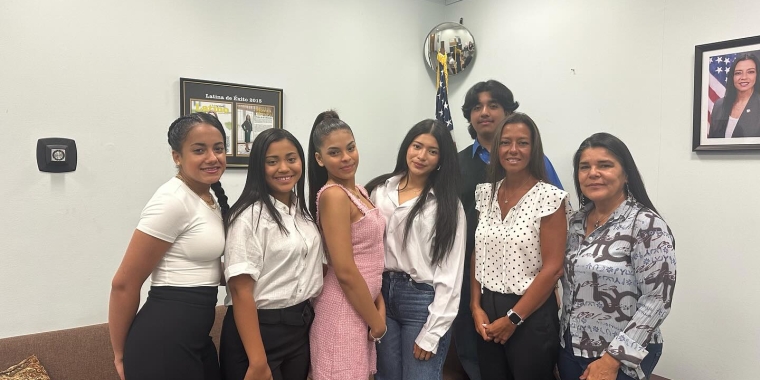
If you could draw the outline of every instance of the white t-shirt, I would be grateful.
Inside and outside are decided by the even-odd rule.
[[[137,229],[153,237],[172,243],[169,249],[153,271],[151,277],[152,286],[175,286],[182,287],[205,286],[218,286],[220,281],[220,261],[224,248],[224,229],[220,210],[211,208],[179,179],[172,178],[158,189],[143,210]]]
[[[234,219],[228,230],[225,252],[225,269],[224,274],[226,279],[245,274],[250,275],[256,283],[254,287],[253,294],[258,309],[280,309],[295,305],[312,298],[320,293],[323,283],[323,254],[321,237],[315,223],[305,218],[295,204],[290,207],[269,196],[281,218],[287,234],[282,232],[261,201],[255,203],[244,210]],[[224,304],[228,306],[232,304],[229,290]]]
[[[491,183],[478,184],[475,191],[476,209],[479,213],[478,225],[475,234],[475,251],[476,259],[475,276],[483,288],[500,293],[522,295],[532,282],[542,267],[542,260],[540,250],[540,230],[541,218],[552,214],[566,201],[567,193],[550,184],[538,181],[518,202],[507,214],[505,218],[501,220],[501,211],[495,193],[492,200]],[[566,204],[566,218],[569,217],[570,206]],[[496,185],[497,189],[502,182],[500,181]]]
[[[385,270],[405,272],[416,282],[428,284],[434,288],[435,294],[433,302],[428,307],[429,314],[425,324],[415,340],[416,344],[426,351],[437,353],[439,339],[449,330],[458,311],[460,301],[466,238],[466,217],[460,202],[458,205],[457,228],[452,248],[446,260],[435,266],[431,265],[432,253],[431,243],[434,233],[437,205],[435,194],[431,190],[424,205],[415,218],[408,235],[405,246],[403,240],[405,226],[409,213],[419,197],[412,198],[401,204],[398,203],[398,187],[402,174],[391,178],[372,191],[371,200],[381,212],[386,220],[385,253]]]

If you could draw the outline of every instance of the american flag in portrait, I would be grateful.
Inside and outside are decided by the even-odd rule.
[[[448,77],[447,64],[445,55],[438,53],[437,59],[438,61],[437,80],[436,109],[436,119],[441,121],[447,126],[450,131],[453,130],[453,124],[451,116],[447,93],[447,81]]]
[[[709,69],[708,104],[708,122],[711,122],[711,115],[714,104],[717,100],[725,96],[727,81],[729,80],[728,76],[728,72],[737,55],[736,53],[714,56],[709,58]]]

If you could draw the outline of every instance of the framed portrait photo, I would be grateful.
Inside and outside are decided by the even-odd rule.
[[[247,168],[253,139],[264,130],[271,128],[282,128],[282,114],[283,90],[281,89],[184,78],[180,78],[180,114],[185,115],[195,112],[206,112],[216,116],[225,128],[227,141],[227,166],[233,168]]]
[[[760,149],[760,82],[758,76],[760,65],[760,36],[744,38],[695,46],[695,68],[693,118],[693,151],[720,150],[737,150]]]

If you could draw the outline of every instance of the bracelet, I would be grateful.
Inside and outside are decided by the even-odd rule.
[[[386,329],[383,334],[379,337],[374,337],[371,333],[371,328],[368,333],[375,343],[381,343],[381,339],[386,335],[388,330],[387,326],[386,325]]]

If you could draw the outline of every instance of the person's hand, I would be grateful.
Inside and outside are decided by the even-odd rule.
[[[123,363],[123,358],[119,358],[114,360],[114,365],[115,363],[116,370],[121,380],[125,380],[124,370]]]
[[[514,332],[517,326],[512,323],[507,317],[502,317],[490,324],[487,324],[484,328],[488,336],[496,343],[500,344],[504,344],[511,336]]]
[[[604,354],[601,358],[594,361],[589,365],[580,377],[580,380],[613,380],[617,378],[620,365],[620,362],[609,354]]]
[[[413,354],[415,358],[415,359],[420,360],[426,361],[430,359],[434,354],[421,348],[415,343],[413,349]]]
[[[486,341],[490,341],[493,339],[486,334],[485,326],[490,323],[487,315],[483,309],[479,307],[473,309],[472,314],[476,332]]]
[[[265,361],[262,363],[250,363],[243,380],[273,380],[273,376],[267,362]]]

